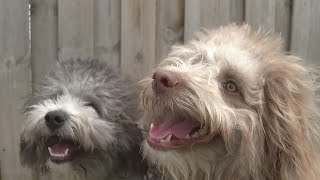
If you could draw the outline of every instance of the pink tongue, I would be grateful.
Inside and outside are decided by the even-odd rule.
[[[69,149],[69,153],[70,152],[74,149],[74,145],[70,143],[57,143],[59,144],[55,144],[50,147],[51,148],[51,152],[55,154],[64,154],[66,149]]]
[[[198,121],[190,119],[174,118],[170,120],[169,120],[158,126],[154,126],[151,130],[150,128],[149,136],[154,139],[158,139],[158,140],[162,139],[167,136],[167,135],[172,134],[176,137],[182,139],[180,138],[184,138],[187,135],[194,129],[200,126],[200,124]]]

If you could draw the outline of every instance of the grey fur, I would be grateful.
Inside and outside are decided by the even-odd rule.
[[[142,179],[146,175],[147,169],[143,162],[139,152],[142,139],[142,134],[135,121],[138,116],[135,94],[129,91],[129,86],[111,69],[104,63],[94,60],[69,59],[58,63],[55,69],[52,70],[40,85],[38,91],[33,94],[25,106],[25,112],[28,121],[21,134],[20,154],[21,162],[29,167],[41,169],[44,174],[51,171],[48,161],[49,155],[47,147],[49,137],[55,135],[59,135],[60,137],[72,139],[80,143],[83,148],[82,154],[70,163],[75,179]],[[66,126],[70,126],[53,133],[48,132],[43,125],[43,116],[38,120],[29,119],[35,117],[40,107],[39,106],[50,102],[54,104],[64,100],[63,97],[66,95],[85,103],[80,105],[81,109],[88,105],[94,108],[100,119],[112,125],[113,134],[106,132],[104,128],[90,123],[87,125],[93,127],[86,127],[71,121]],[[80,133],[83,131],[78,128],[90,129],[90,135]],[[115,140],[107,140],[110,135]]]

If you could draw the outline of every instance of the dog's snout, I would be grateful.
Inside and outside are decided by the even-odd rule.
[[[166,70],[156,70],[153,75],[152,77],[156,83],[162,86],[167,88],[171,88],[175,86],[179,83],[178,78],[178,74],[174,72]]]
[[[54,130],[60,128],[65,122],[67,118],[67,114],[64,112],[60,110],[55,110],[57,111],[52,111],[48,112],[45,116],[45,120],[46,124],[49,129]]]

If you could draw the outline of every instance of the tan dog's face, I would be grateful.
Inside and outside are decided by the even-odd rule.
[[[263,119],[268,116],[269,104],[266,99],[267,94],[273,91],[273,87],[268,86],[273,71],[277,73],[277,68],[281,77],[281,69],[292,68],[301,72],[296,75],[303,76],[304,70],[294,64],[283,60],[286,56],[281,50],[280,40],[274,39],[269,40],[259,33],[253,33],[246,27],[230,26],[205,35],[198,40],[179,46],[175,46],[169,55],[154,71],[152,76],[142,81],[143,89],[141,96],[141,104],[144,111],[144,121],[149,130],[144,146],[144,155],[161,169],[176,179],[187,179],[218,176],[214,171],[228,165],[231,169],[241,165],[245,167],[259,166],[258,162],[250,162],[262,159],[265,147],[265,134],[267,128]],[[296,72],[283,71],[283,76]],[[288,89],[283,89],[284,95]]]
[[[198,50],[189,50],[184,47],[174,50],[182,54],[174,57],[169,57],[165,62],[155,69],[153,76],[146,80],[146,85],[143,94],[143,104],[146,109],[144,118],[152,123],[148,138],[149,145],[156,149],[164,151],[187,149],[194,145],[204,143],[208,143],[221,136],[226,130],[233,129],[237,119],[240,121],[254,121],[257,117],[257,113],[254,106],[257,105],[256,99],[259,99],[259,93],[258,89],[261,89],[258,83],[257,76],[258,65],[256,61],[245,52],[228,45],[223,46],[213,47],[201,54]]]

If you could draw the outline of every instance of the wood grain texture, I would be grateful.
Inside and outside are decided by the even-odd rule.
[[[58,57],[58,33],[57,0],[32,0],[31,3],[31,47],[32,45],[31,53],[32,75],[33,89],[35,89],[37,85],[41,80],[46,73],[54,66]]]
[[[19,142],[20,132],[23,122],[23,116],[21,112],[21,108],[25,99],[24,98],[31,94],[31,81],[30,58],[29,44],[28,23],[28,14],[29,4],[28,0],[0,0],[0,81],[1,85],[0,92],[0,97],[1,101],[0,106],[0,151],[1,173],[1,179],[3,180],[32,179],[30,172],[21,167],[19,159]]]
[[[185,42],[189,40],[194,38],[194,33],[200,30],[200,28],[205,28],[210,29],[218,27],[222,25],[226,25],[233,22],[235,23],[239,23],[243,22],[244,18],[244,0],[204,0],[198,1],[190,0],[186,0],[185,27],[185,31],[184,38]]]
[[[157,65],[160,62],[167,56],[170,49],[173,44],[181,43],[183,42],[184,22],[184,6],[185,8],[184,0],[170,0],[172,1],[164,0],[166,1],[160,0],[156,0],[156,28],[155,51],[155,61]]]
[[[319,49],[320,43],[320,25],[319,21],[320,17],[320,0],[296,0],[294,2],[292,23],[291,46],[291,51],[292,53],[301,57],[305,59],[310,65],[315,64],[320,65],[320,47]]]
[[[94,38],[94,29],[93,22],[94,24],[93,11],[94,7],[93,5],[94,1],[90,0],[58,0],[58,41],[59,55],[59,59],[63,60],[71,57],[76,58],[84,58],[93,57],[94,53],[94,44],[93,46]]]
[[[121,1],[117,0],[95,0],[94,3],[94,56],[98,58],[103,61],[107,61],[112,67],[119,70],[120,66],[120,45],[121,23]]]
[[[189,0],[185,0],[185,17],[184,36],[184,42],[186,42],[194,38],[195,31],[196,32],[200,30],[201,24],[200,9],[201,5],[200,1]]]
[[[155,64],[155,14],[156,0],[127,0],[122,2],[121,7],[121,73],[128,79],[133,83],[137,83],[139,81],[149,73]]]
[[[290,38],[291,15],[291,4],[292,0],[246,0],[246,5],[245,10],[246,8],[245,16],[246,22],[252,26],[256,29],[260,28],[260,27],[267,31],[270,31],[276,33],[280,33],[282,37],[283,37],[285,41],[285,45],[287,49],[289,48]]]

